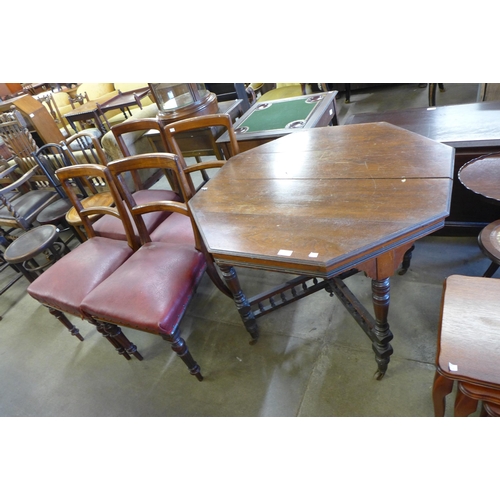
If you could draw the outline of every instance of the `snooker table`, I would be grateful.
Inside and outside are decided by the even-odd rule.
[[[248,150],[299,130],[321,127],[338,124],[336,102],[337,91],[326,92],[270,101],[258,101],[249,108],[234,125],[234,127],[241,152]],[[230,140],[226,131],[217,141],[225,153]]]

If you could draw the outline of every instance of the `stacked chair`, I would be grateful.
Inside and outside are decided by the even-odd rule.
[[[151,242],[143,216],[156,212],[175,212],[183,215],[191,225],[189,211],[183,203],[172,201],[155,201],[138,205],[121,176],[126,172],[140,168],[162,168],[176,171],[181,185],[186,184],[176,156],[166,153],[159,153],[154,157],[142,158],[132,157],[106,167],[91,165],[66,167],[57,172],[63,187],[74,204],[89,236],[87,240],[50,268],[29,286],[28,293],[44,305],[68,327],[69,322],[65,314],[76,315],[89,321],[129,360],[131,355],[142,359],[135,345],[126,338],[120,327],[126,326],[160,335],[171,343],[173,349],[186,364],[193,375],[202,380],[199,367],[190,354],[184,341],[180,336],[178,326],[184,311],[206,269],[205,253],[195,249],[195,232],[191,226],[190,241]],[[105,178],[115,199],[116,208],[102,207],[84,208],[71,189],[72,181],[91,175],[99,175]],[[118,240],[97,236],[89,219],[95,212],[117,217],[123,223],[127,241]],[[74,335],[75,329],[71,324],[70,330]],[[73,286],[77,280],[80,286]]]
[[[186,309],[205,271],[221,292],[232,299],[232,294],[221,278],[210,255],[205,248],[186,203],[197,192],[190,177],[192,173],[204,167],[198,163],[194,171],[187,167],[181,152],[177,150],[179,154],[155,153],[126,157],[106,165],[90,164],[66,166],[56,172],[61,185],[82,223],[87,239],[48,269],[29,286],[28,293],[42,304],[74,335],[81,339],[77,328],[72,324],[67,315],[77,316],[88,321],[127,359],[142,357],[137,348],[125,335],[122,328],[129,328],[159,335],[170,343],[171,347],[198,380],[203,380],[199,366],[193,358],[180,334],[179,325]],[[113,206],[85,206],[73,187],[92,178],[102,178],[114,200]],[[178,192],[156,189],[133,190],[130,180],[139,179],[146,170],[163,172],[168,180],[173,179]],[[232,132],[232,125],[229,117],[217,115],[212,123],[207,116],[202,120],[185,123],[178,122],[183,130],[187,127],[208,127],[223,124]],[[98,230],[95,216],[111,219],[121,227],[123,238],[114,238]],[[158,129],[168,148],[176,149],[175,139],[171,133],[168,140],[162,127]],[[223,160],[217,163],[207,162],[206,168],[222,167]],[[235,153],[237,143],[233,132]]]

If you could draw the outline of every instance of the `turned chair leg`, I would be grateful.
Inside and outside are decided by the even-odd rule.
[[[118,341],[115,334],[107,328],[107,324],[93,321],[90,322],[95,325],[97,330],[101,333],[104,338],[109,341],[118,353],[119,355],[123,355],[129,361],[131,358],[120,343]]]
[[[195,376],[199,381],[203,381],[203,377],[200,371],[200,367],[193,358],[184,340],[180,337],[180,333],[178,329],[171,335],[165,334],[160,334],[163,339],[170,343],[172,349],[181,359],[185,363],[189,370],[191,374]]]
[[[469,397],[459,390],[458,389],[455,401],[454,410],[454,417],[464,417],[468,416],[473,413],[477,410],[478,400]]]
[[[61,311],[49,307],[48,309],[50,313],[66,327],[70,333],[81,341],[85,340],[81,335],[78,330]]]
[[[97,327],[96,328],[113,346],[118,353],[119,354],[124,356],[127,360],[131,359],[131,354],[135,356],[138,360],[143,360],[142,355],[137,351],[137,347],[131,342],[128,339],[123,333],[121,329],[116,325],[99,321],[89,318],[86,319]]]
[[[445,400],[446,396],[452,392],[453,386],[453,380],[447,378],[443,376],[436,372],[433,385],[432,391],[432,395],[434,408],[434,412],[436,417],[444,417],[445,413]]]
[[[129,355],[134,355],[137,359],[142,361],[143,359],[142,355],[137,351],[137,346],[130,341],[124,334],[121,329],[121,328],[116,325],[109,323],[103,323],[105,329],[109,334],[112,339],[115,340],[128,356],[127,359],[131,359]]]

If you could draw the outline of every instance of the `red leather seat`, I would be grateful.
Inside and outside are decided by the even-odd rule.
[[[110,276],[85,297],[81,305],[82,312],[95,321],[127,327],[159,335],[171,342],[172,349],[181,356],[193,375],[202,380],[199,367],[190,356],[184,341],[180,336],[178,327],[187,306],[206,268],[205,257],[192,246],[159,242],[152,242],[144,245]]]
[[[44,305],[76,316],[81,317],[80,303],[95,287],[109,276],[132,255],[133,251],[126,241],[115,240],[99,237],[89,239],[74,249],[48,269],[31,284],[27,290],[30,295]]]

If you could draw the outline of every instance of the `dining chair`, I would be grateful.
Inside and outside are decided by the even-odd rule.
[[[84,164],[94,164],[107,165],[108,158],[100,143],[98,138],[92,130],[87,129],[70,136],[61,143],[66,149],[73,165]],[[90,188],[96,192],[107,185],[102,178],[93,178],[88,180],[90,184]]]
[[[129,146],[140,136],[152,133],[160,140],[155,140],[150,135],[149,145],[154,152],[170,152],[161,123],[156,118],[144,118],[140,119],[128,120],[119,124],[114,125],[111,130],[121,152],[124,157],[134,156],[130,152]],[[135,189],[145,189],[143,178],[148,179],[149,182],[153,182],[159,179],[159,173],[147,171],[143,172],[143,176],[136,171],[130,173],[135,185]],[[177,179],[171,171],[164,173],[172,190],[180,196],[181,195],[180,188],[177,184]]]
[[[37,217],[42,210],[61,199],[60,196],[55,189],[47,187],[39,187],[39,184],[32,182],[40,169],[39,165],[35,161],[35,165],[30,169],[8,184],[0,188],[0,200],[2,203],[0,210],[0,226],[27,230],[31,228]],[[14,165],[0,173],[0,177],[4,178],[15,171],[18,165]],[[14,193],[14,197],[9,196]]]
[[[168,146],[171,152],[177,155],[182,163],[183,170],[186,175],[190,190],[189,198],[198,190],[208,182],[210,178],[207,173],[207,170],[222,167],[229,158],[239,153],[239,147],[230,116],[225,114],[214,114],[184,119],[165,125],[163,128]],[[202,131],[208,131],[216,159],[210,158],[188,166],[185,159],[181,141],[179,141],[179,137],[186,134],[196,133]],[[215,141],[215,135],[219,136],[227,130],[229,135],[230,147],[222,153]],[[193,174],[199,171],[202,175],[202,181],[195,186],[193,179]],[[218,129],[218,132],[214,135],[214,129]]]
[[[67,153],[67,149],[60,144],[48,143],[43,146],[31,154],[49,181],[51,185],[59,195],[59,199],[42,210],[37,216],[36,221],[42,225],[52,224],[59,227],[64,230],[70,230],[72,235],[67,242],[74,237],[78,238],[80,242],[84,241],[74,225],[68,223],[67,218],[67,213],[72,207],[71,202],[66,195],[56,174],[58,169],[71,165],[70,159]],[[79,181],[75,186],[79,191],[79,196],[83,198],[89,195]]]
[[[69,319],[67,315],[82,317],[81,306],[82,301],[94,288],[108,277],[131,256],[138,247],[134,238],[129,218],[124,213],[120,213],[121,207],[93,206],[86,208],[75,192],[74,185],[76,180],[91,176],[106,177],[105,171],[106,167],[101,165],[66,166],[57,171],[57,175],[66,194],[75,208],[88,236],[85,241],[55,263],[28,286],[28,294],[47,308],[68,330],[71,334],[82,340],[79,330]],[[94,215],[114,217],[123,223],[126,240],[105,238],[97,235],[94,229]],[[117,352],[130,360],[132,355],[142,360],[136,348],[121,332],[111,331],[100,324],[95,324],[98,331],[113,345]],[[85,318],[92,322],[92,318]]]
[[[500,301],[500,280],[468,276],[452,275],[445,280],[442,297],[436,361],[436,371],[432,391],[435,416],[445,416],[446,397],[452,392],[455,381],[483,393],[487,390],[500,393],[500,371],[498,367],[500,356],[500,319],[498,315],[498,305]],[[455,407],[457,415],[465,414],[471,407],[471,401],[466,401],[459,391]]]
[[[63,142],[68,149],[68,153],[73,164],[98,164],[105,165],[109,162],[97,138],[91,133],[83,131],[72,136]],[[144,188],[139,176],[131,177],[133,189],[133,196],[139,204],[150,201],[167,200],[180,200],[179,196],[173,190],[152,187],[148,189]],[[104,216],[95,222],[94,229],[98,235],[109,238],[126,240],[126,236],[121,222],[115,218]],[[106,182],[105,178],[91,178],[82,180],[95,190],[93,195],[84,203],[88,205],[94,203],[112,206],[114,201]],[[158,212],[145,217],[146,223],[149,231],[153,231],[170,213]],[[79,228],[79,218],[74,208],[68,214],[69,222]],[[134,238],[139,238],[136,229]],[[81,236],[85,238],[84,232],[80,230]]]
[[[174,201],[155,201],[139,205],[135,200],[124,178],[126,173],[152,167],[167,168],[177,173],[181,183],[185,182],[177,157],[167,153],[158,153],[153,160],[150,155],[142,155],[111,162],[107,167],[119,194],[116,205],[123,205],[121,211],[128,210],[140,234],[141,246],[123,265],[85,297],[81,305],[82,312],[105,330],[121,332],[122,326],[158,335],[169,342],[173,351],[178,355],[197,379],[203,380],[199,366],[190,353],[185,341],[181,336],[179,326],[185,311],[206,269],[205,255],[198,250],[199,246],[188,208],[185,204]],[[176,214],[184,218],[191,231],[191,241],[173,238],[167,241],[152,241],[143,218],[156,211],[173,212],[165,221],[169,221]]]
[[[37,144],[29,130],[19,119],[15,111],[0,113],[0,136],[9,150],[12,154],[21,171],[26,173],[38,165],[31,155],[39,148]],[[49,182],[40,171],[33,173],[30,183],[31,182],[36,187],[45,188],[49,186]]]

